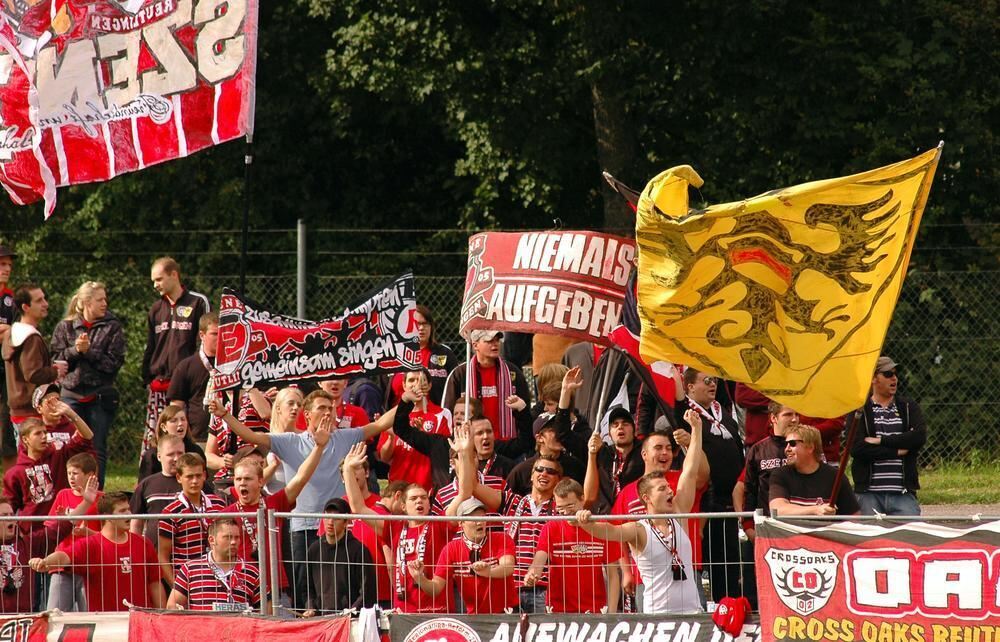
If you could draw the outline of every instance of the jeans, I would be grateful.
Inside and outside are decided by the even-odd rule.
[[[58,609],[64,612],[84,612],[88,610],[84,589],[83,577],[68,572],[52,573],[47,603],[47,609]]]
[[[87,424],[94,433],[93,444],[96,451],[98,463],[98,478],[101,488],[103,488],[107,458],[107,447],[109,431],[117,411],[118,403],[117,395],[112,396],[105,396],[98,394],[97,398],[89,402],[84,402],[64,396],[62,400],[74,410]]]
[[[734,518],[716,518],[707,520],[704,530],[702,550],[704,564],[709,574],[712,601],[719,602],[724,596],[741,596],[740,577],[741,573],[740,546],[738,531],[738,520]],[[712,511],[732,510],[731,507],[713,507]]]
[[[291,590],[293,608],[301,610],[306,608],[308,593],[308,571],[309,567],[308,550],[313,543],[319,539],[316,527],[308,530],[291,531],[291,558],[293,575]]]
[[[858,493],[857,496],[862,515],[873,515],[877,512],[885,515],[918,516],[922,513],[915,493],[907,491],[902,493],[882,492],[868,492]]]
[[[523,587],[519,589],[519,596],[520,608],[522,613],[546,613],[546,599],[547,589],[542,587]]]

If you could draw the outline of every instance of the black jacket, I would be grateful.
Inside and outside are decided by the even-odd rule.
[[[870,484],[874,462],[881,460],[898,458],[897,450],[902,449],[909,451],[902,457],[904,473],[904,484],[907,490],[913,492],[920,488],[918,477],[917,459],[919,450],[926,442],[926,428],[921,410],[916,403],[897,394],[893,400],[902,415],[903,431],[900,435],[882,436],[882,443],[878,445],[865,442],[865,437],[876,437],[873,412],[873,401],[869,397],[861,411],[858,428],[850,445],[852,460],[851,466],[855,492],[866,492]],[[846,425],[851,427],[856,411],[847,416]]]
[[[61,382],[61,386],[64,391],[84,396],[113,387],[116,376],[125,361],[126,343],[122,324],[116,316],[109,312],[104,317],[94,322],[90,328],[86,327],[81,319],[69,319],[61,321],[54,330],[51,345],[52,360],[66,360],[69,365],[68,373]],[[76,338],[86,331],[91,345],[86,353],[79,353],[75,346]]]
[[[211,309],[207,298],[202,294],[185,289],[173,307],[164,296],[153,304],[148,316],[148,330],[146,346],[142,363],[142,376],[146,386],[155,378],[169,379],[175,367],[183,359],[196,353],[198,342],[200,317]]]

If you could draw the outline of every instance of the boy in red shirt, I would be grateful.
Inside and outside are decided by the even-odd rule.
[[[513,579],[515,564],[515,546],[513,540],[503,531],[489,531],[485,522],[462,521],[462,535],[448,543],[439,555],[432,579],[426,577],[423,561],[417,560],[408,564],[408,570],[415,583],[428,595],[435,597],[442,592],[450,592],[454,583],[457,587],[468,614],[503,613],[518,606],[518,596]],[[486,515],[486,506],[476,498],[467,498],[457,508],[457,517],[482,516]]]
[[[543,526],[538,542],[538,549],[524,580],[525,586],[533,586],[543,574],[546,563],[549,568],[549,584],[546,605],[554,613],[614,613],[618,602],[620,583],[616,562],[624,555],[620,545],[598,539],[572,522],[550,521]],[[573,479],[566,478],[557,483],[554,492],[557,513],[561,515],[574,515],[584,507],[582,486]],[[607,565],[609,587],[605,588],[604,569]]]
[[[73,573],[83,577],[87,595],[87,606],[90,611],[128,611],[123,600],[138,607],[149,608],[164,608],[165,596],[156,551],[145,537],[129,532],[129,519],[109,519],[104,521],[99,532],[76,540],[68,550],[58,550],[43,559],[30,559],[29,566],[38,572],[58,567],[68,567]],[[97,505],[98,513],[104,515],[129,515],[129,497],[121,492],[113,492],[102,496]]]
[[[49,515],[66,515],[83,501],[83,491],[90,479],[98,474],[97,459],[91,453],[80,453],[67,460],[66,468],[69,487],[58,492],[50,511]],[[83,579],[67,570],[55,568],[51,577],[48,595],[47,609],[58,609],[64,612],[88,611]],[[79,521],[74,526],[72,533],[58,544],[56,551],[68,552],[77,540],[100,531],[102,526],[100,521]],[[90,515],[98,515],[98,504],[93,504],[85,514]],[[45,526],[54,526],[58,523],[54,520],[45,522]],[[103,495],[98,491],[98,500]]]
[[[363,442],[354,446],[343,461],[343,477],[351,510],[356,514],[367,514],[377,517],[366,521],[392,549],[393,566],[392,571],[393,607],[405,613],[443,613],[452,611],[450,596],[444,592],[433,599],[419,589],[408,570],[409,562],[420,561],[427,567],[437,560],[440,552],[451,537],[451,530],[447,522],[430,522],[415,520],[405,522],[376,519],[379,515],[365,504],[355,471],[362,467],[366,459],[366,447]],[[427,491],[417,484],[409,484],[404,495],[404,512],[411,517],[422,517],[429,514],[430,502]]]

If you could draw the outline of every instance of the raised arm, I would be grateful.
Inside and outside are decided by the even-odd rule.
[[[67,404],[60,400],[53,400],[54,407],[59,416],[67,418],[71,421],[82,438],[88,441],[92,440],[94,435],[88,424]]]
[[[353,446],[343,461],[343,478],[347,497],[351,510],[354,514],[369,515],[378,515],[375,511],[366,505],[363,493],[356,477],[356,471],[362,468],[367,458],[367,450],[365,442],[359,442]],[[385,521],[380,519],[364,519],[365,523],[372,527],[379,536],[383,535]]]
[[[208,409],[214,415],[224,421],[231,431],[244,441],[269,450],[271,449],[271,439],[269,434],[265,432],[254,432],[236,419],[229,411],[217,396],[209,401]]]
[[[490,511],[498,511],[503,497],[500,492],[486,485],[479,483],[477,457],[473,440],[471,436],[471,424],[467,422],[462,426],[456,428],[455,438],[452,443],[458,455],[457,468],[457,474],[459,494],[464,497],[476,497],[485,504]]]
[[[699,482],[699,472],[704,454],[702,446],[702,421],[700,415],[693,410],[688,410],[684,417],[691,428],[691,435],[681,474],[678,481],[677,490],[674,505],[680,513],[689,513],[693,505]]]
[[[583,487],[583,505],[588,508],[592,506],[598,499],[600,492],[600,472],[598,466],[598,457],[600,450],[603,445],[603,441],[599,433],[596,430],[591,436],[588,442],[588,457],[586,470]]]
[[[363,441],[367,441],[379,435],[393,426],[397,412],[397,408],[392,408],[373,422],[366,425],[362,428],[363,434]],[[404,390],[403,399],[407,399],[407,391]],[[411,392],[409,399],[413,399]]]
[[[299,467],[295,475],[286,483],[285,490],[286,496],[289,503],[295,503],[298,496],[315,472],[322,458],[325,449],[331,438],[331,433],[328,421],[321,421],[319,426],[313,431],[314,446],[307,457]]]

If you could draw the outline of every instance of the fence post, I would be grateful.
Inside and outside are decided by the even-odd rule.
[[[265,540],[261,535],[266,532],[267,521],[264,502],[260,500],[257,511],[257,548],[259,581],[260,579],[259,589],[261,597],[260,610],[261,615],[269,615],[267,608],[268,585],[267,568],[267,559],[274,555],[274,550],[264,546]]]
[[[279,553],[281,549],[278,539],[278,530],[274,509],[267,511],[267,538],[269,555],[268,559],[270,570],[272,598],[271,600],[272,606],[278,604],[280,596]]]
[[[297,224],[297,287],[296,314],[299,319],[306,319],[306,225],[304,219],[298,219]]]

